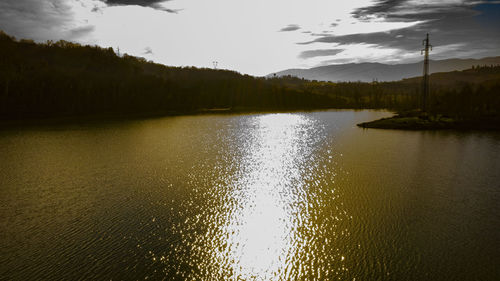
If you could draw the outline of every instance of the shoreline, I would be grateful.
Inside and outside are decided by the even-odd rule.
[[[291,109],[265,109],[245,107],[239,108],[210,108],[187,111],[164,111],[137,113],[107,113],[80,115],[52,116],[33,116],[20,118],[0,119],[0,129],[22,127],[32,127],[58,125],[75,125],[90,124],[98,122],[117,122],[156,118],[183,116],[209,115],[213,114],[220,115],[243,114],[279,113],[313,112],[314,111],[341,110],[361,110],[359,109],[339,108],[313,108]],[[361,109],[362,110],[384,110],[382,109]]]
[[[420,130],[470,130],[493,131],[500,131],[500,117],[490,117],[492,118],[485,117],[473,119],[459,119],[459,120],[444,116],[436,115],[438,116],[431,116],[424,114],[398,114],[391,117],[360,123],[356,125],[361,128],[380,129],[407,130],[417,131]]]

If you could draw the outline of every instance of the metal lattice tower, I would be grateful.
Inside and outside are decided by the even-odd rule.
[[[427,106],[429,95],[429,47],[431,51],[433,46],[429,44],[429,35],[427,32],[426,39],[422,41],[425,48],[421,50],[421,54],[425,53],[424,62],[423,78],[422,99],[422,111],[426,111],[427,110]]]

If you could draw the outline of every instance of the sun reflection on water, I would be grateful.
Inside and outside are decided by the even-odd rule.
[[[321,133],[322,125],[312,118],[299,114],[266,114],[252,117],[238,135],[240,143],[237,167],[221,186],[215,188],[219,194],[212,195],[214,199],[206,199],[219,203],[213,205],[207,216],[206,225],[210,225],[205,234],[194,239],[192,253],[197,259],[199,272],[190,277],[200,277],[213,279],[258,280],[283,280],[294,279],[305,276],[313,276],[317,279],[330,270],[335,271],[331,267],[332,256],[342,257],[339,249],[331,249],[333,239],[321,241],[317,237],[336,237],[335,230],[331,228],[339,211],[330,206],[329,212],[337,212],[331,217],[321,210],[325,195],[334,201],[333,187],[327,186],[334,171],[322,171],[317,150],[318,144],[325,141],[325,135]],[[331,233],[324,233],[323,225],[330,226]]]
[[[306,155],[297,153],[301,146],[301,140],[307,140],[307,126],[308,120],[299,115],[264,115],[253,120],[254,132],[249,136],[245,146],[245,153],[241,167],[240,176],[234,184],[235,189],[230,197],[236,198],[239,204],[239,208],[234,209],[226,224],[222,226],[222,237],[227,237],[227,247],[218,247],[213,250],[213,256],[221,259],[222,264],[231,265],[230,271],[235,277],[244,279],[255,278],[263,280],[269,280],[276,276],[286,274],[287,264],[295,254],[294,244],[297,222],[293,216],[292,201],[299,198],[291,192],[291,185],[301,185],[299,166]],[[293,190],[299,191],[300,187]]]
[[[294,242],[295,238],[297,223],[293,216],[292,201],[298,199],[289,192],[292,185],[302,185],[298,169],[305,155],[297,153],[301,140],[308,139],[307,132],[307,126],[308,120],[299,115],[264,115],[255,120],[255,133],[250,140],[246,148],[247,152],[244,161],[242,177],[235,184],[235,194],[244,203],[231,217],[228,224],[224,226],[223,232],[229,235],[228,246],[229,251],[223,254],[231,261],[233,273],[240,278],[246,279],[254,277],[264,280],[270,280],[274,276],[285,274],[286,264],[295,254]]]

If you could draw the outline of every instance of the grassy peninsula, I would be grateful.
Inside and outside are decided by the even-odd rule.
[[[473,118],[467,118],[457,119],[446,116],[440,114],[432,115],[425,112],[417,111],[411,111],[409,112],[401,112],[392,117],[361,123],[357,126],[364,128],[390,129],[403,130],[441,130],[445,129],[464,130],[500,130],[500,118],[497,116],[485,116]]]

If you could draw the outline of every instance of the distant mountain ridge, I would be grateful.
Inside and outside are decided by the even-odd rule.
[[[324,66],[307,69],[290,69],[267,75],[270,76],[285,76],[289,75],[310,80],[327,81],[337,82],[342,81],[355,81],[370,82],[374,80],[381,81],[395,81],[418,76],[422,76],[423,66],[423,61],[420,62],[407,64],[400,64],[364,63],[356,63],[333,65]],[[490,57],[479,59],[457,59],[435,60],[430,60],[430,73],[457,71],[464,70],[479,65],[500,65],[500,56],[495,57]]]

